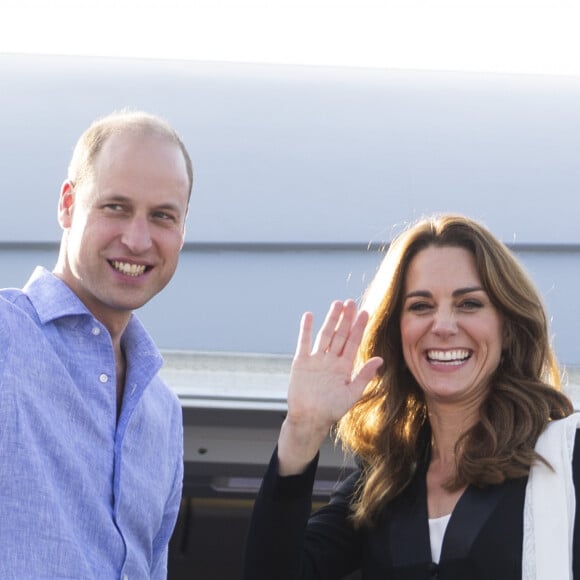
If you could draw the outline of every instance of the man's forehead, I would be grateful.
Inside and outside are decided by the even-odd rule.
[[[119,154],[124,154],[131,155],[136,154],[140,151],[153,148],[174,149],[181,153],[179,145],[167,135],[155,132],[139,129],[133,129],[111,133],[104,142],[95,158],[105,157],[113,152],[115,153],[115,157]]]

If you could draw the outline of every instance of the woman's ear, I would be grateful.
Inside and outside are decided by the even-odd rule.
[[[75,192],[73,184],[68,180],[66,180],[61,187],[58,209],[58,221],[62,228],[67,228],[71,226]]]

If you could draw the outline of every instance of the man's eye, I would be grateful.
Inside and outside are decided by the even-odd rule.
[[[152,215],[157,219],[158,219],[166,221],[175,221],[175,216],[169,213],[160,211],[156,212]]]

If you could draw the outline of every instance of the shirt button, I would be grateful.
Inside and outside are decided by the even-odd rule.
[[[93,327],[91,332],[92,332],[93,335],[96,336],[100,335],[101,331],[99,327]]]
[[[105,383],[108,382],[108,377],[107,375],[103,373],[104,374],[100,374],[99,379],[101,383]]]
[[[129,580],[129,577],[126,573],[123,577],[123,580]]]

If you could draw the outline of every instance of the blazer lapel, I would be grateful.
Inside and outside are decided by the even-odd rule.
[[[427,513],[426,480],[424,470],[420,470],[403,494],[393,502],[392,509],[388,515],[388,545],[390,549],[390,558],[394,568],[411,568],[417,565],[431,562],[431,554]]]
[[[465,491],[457,503],[449,521],[444,537],[441,555],[441,562],[448,560],[461,559],[467,556],[473,544],[489,517],[493,513],[505,491],[506,486],[492,486],[485,488],[477,488],[469,486]]]

